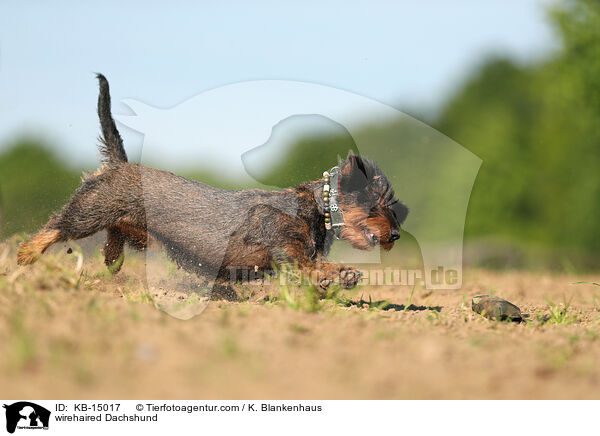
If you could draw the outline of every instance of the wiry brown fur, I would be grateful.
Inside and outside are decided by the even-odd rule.
[[[325,261],[333,237],[332,232],[326,231],[324,218],[325,206],[322,199],[323,179],[312,181],[284,191],[243,190],[233,191],[219,189],[166,172],[128,162],[121,139],[111,115],[108,82],[99,74],[100,87],[98,110],[102,128],[101,151],[105,157],[101,170],[86,176],[81,186],[60,213],[52,217],[42,230],[20,246],[18,256],[19,264],[33,263],[52,243],[86,237],[103,230],[108,234],[104,249],[105,264],[117,271],[121,267],[125,242],[137,249],[144,250],[151,239],[164,245],[168,254],[182,267],[195,273],[214,272],[221,281],[237,277],[244,270],[266,271],[271,269],[272,264],[293,263],[315,279],[324,289],[336,280],[346,287],[353,287],[360,278],[360,272],[352,267]],[[394,196],[390,183],[375,163],[359,156],[352,155],[341,165],[340,194],[339,201],[345,225],[340,236],[360,249],[371,249],[379,242],[385,250],[391,249],[408,211]]]

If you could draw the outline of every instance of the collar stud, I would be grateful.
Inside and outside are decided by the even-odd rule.
[[[341,233],[341,229],[344,225],[342,214],[338,205],[339,185],[339,167],[335,166],[330,171],[326,171],[323,173],[324,183],[322,192],[322,196],[324,204],[324,220],[326,230],[334,229],[334,234],[339,240]]]

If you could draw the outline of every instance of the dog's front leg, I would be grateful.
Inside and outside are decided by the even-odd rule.
[[[327,289],[332,283],[337,281],[343,287],[348,289],[356,286],[360,280],[362,275],[360,270],[351,266],[324,261],[316,262],[310,274],[317,276],[317,282],[322,289]]]
[[[304,276],[324,290],[328,289],[332,283],[337,282],[344,288],[352,288],[357,285],[362,275],[359,270],[351,266],[325,261],[321,255],[313,256],[307,255],[307,249],[301,244],[297,243],[288,245],[283,248],[283,256],[274,256],[279,259],[279,263],[292,264],[292,262],[297,265]]]

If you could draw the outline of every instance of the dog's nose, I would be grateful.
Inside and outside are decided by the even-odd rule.
[[[390,242],[392,242],[399,239],[400,237],[400,233],[398,229],[392,229],[390,235]]]

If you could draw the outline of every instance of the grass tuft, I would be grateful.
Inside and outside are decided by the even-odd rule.
[[[569,309],[573,298],[573,295],[567,302],[566,297],[563,296],[563,303],[557,304],[545,297],[546,302],[547,301],[549,309],[548,313],[544,316],[538,319],[542,324],[563,325],[568,325],[574,323],[578,321],[577,315],[569,313]]]

